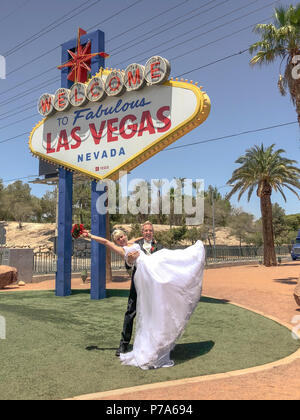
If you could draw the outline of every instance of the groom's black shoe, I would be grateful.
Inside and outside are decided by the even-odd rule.
[[[122,343],[116,351],[115,355],[118,356],[120,356],[120,353],[126,353],[128,349],[128,344]]]

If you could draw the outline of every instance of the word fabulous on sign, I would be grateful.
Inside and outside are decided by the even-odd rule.
[[[159,57],[153,57],[143,66],[133,63],[124,71],[103,69],[85,84],[75,83],[69,90],[61,88],[53,95],[45,94],[40,98],[38,108],[42,115],[46,116],[33,130],[30,136],[29,145],[32,153],[42,159],[55,164],[84,174],[94,179],[117,179],[120,171],[129,171],[165,148],[184,135],[204,122],[210,111],[210,101],[208,96],[196,85],[182,81],[167,80],[170,72],[170,65],[166,59]]]
[[[146,85],[156,85],[164,83],[168,79],[170,72],[170,63],[164,58],[156,56],[149,59],[145,66],[134,64],[129,65],[125,71],[119,71],[115,70],[110,72],[105,78],[99,77],[93,78],[87,85],[82,83],[76,83],[69,89],[62,88],[58,89],[55,95],[47,94],[43,94],[38,101],[38,112],[45,117],[49,116],[57,111],[61,112],[65,111],[71,107],[80,107],[86,104],[88,101],[95,102],[103,101],[107,96],[112,97],[120,96],[126,91],[136,91],[142,88]]]

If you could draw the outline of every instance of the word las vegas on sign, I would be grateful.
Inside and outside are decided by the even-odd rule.
[[[93,179],[117,179],[119,171],[130,171],[205,121],[210,111],[210,99],[198,86],[186,81],[168,80],[170,72],[170,63],[164,58],[157,56],[149,59],[144,66],[135,63],[128,66],[126,70],[101,69],[92,79],[85,83],[74,83],[70,89],[61,88],[54,94],[43,94],[38,101],[38,110],[45,118],[37,124],[30,134],[29,145],[32,153],[40,158],[68,169],[83,173]]]

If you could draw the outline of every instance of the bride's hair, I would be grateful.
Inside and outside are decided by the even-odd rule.
[[[112,233],[112,235],[111,235],[114,242],[116,242],[116,241],[120,236],[125,235],[126,237],[126,233],[123,230],[119,229],[115,229]]]

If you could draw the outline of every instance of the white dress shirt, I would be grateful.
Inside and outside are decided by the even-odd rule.
[[[151,255],[151,252],[152,242],[147,242],[145,239],[144,242],[143,247],[146,252],[147,255]]]

